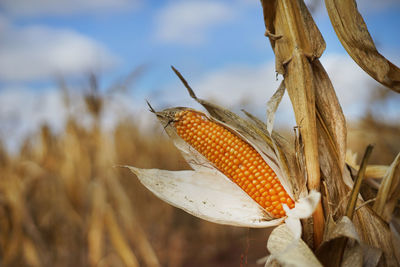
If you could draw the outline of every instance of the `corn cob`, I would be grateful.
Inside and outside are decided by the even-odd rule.
[[[282,206],[283,203],[287,204],[289,208],[294,208],[294,203],[281,184],[275,173],[254,148],[231,131],[220,125],[211,121],[201,113],[189,110],[176,112],[174,123],[179,136],[216,166],[220,171],[245,191],[254,200],[274,217],[279,218],[285,216],[285,212]]]

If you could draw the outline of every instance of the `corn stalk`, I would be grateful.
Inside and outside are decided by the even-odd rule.
[[[346,139],[347,134],[345,118],[333,87],[327,74],[319,60],[325,48],[325,43],[307,8],[302,0],[262,0],[266,33],[276,57],[276,71],[284,76],[284,83],[289,95],[293,108],[300,135],[298,139],[299,146],[298,157],[300,162],[304,162],[303,176],[307,181],[308,189],[322,191],[321,203],[313,215],[313,229],[306,221],[303,225],[303,239],[315,250],[322,245],[321,254],[326,260],[333,256],[333,252],[338,250],[338,246],[345,246],[347,242],[328,243],[328,232],[333,228],[334,222],[343,223],[351,196],[355,197],[358,206],[364,207],[355,210],[353,222],[356,230],[362,242],[372,247],[381,249],[383,253],[380,263],[384,265],[397,265],[389,227],[369,206],[363,204],[357,190],[351,193],[354,183],[350,173],[345,167]],[[347,226],[348,233],[347,237],[354,236]],[[309,236],[313,236],[314,244],[310,241]],[[332,263],[323,262],[331,266],[336,266]],[[329,11],[328,2],[335,2],[326,0]]]

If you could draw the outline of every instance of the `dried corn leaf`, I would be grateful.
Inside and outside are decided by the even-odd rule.
[[[376,179],[383,178],[383,177],[387,172],[389,168],[389,166],[383,165],[368,165],[366,169],[364,178],[367,179]],[[360,166],[356,163],[357,158],[357,154],[352,152],[351,150],[347,150],[346,153],[346,164],[352,168],[356,171],[358,171]]]
[[[376,48],[372,38],[369,33],[366,25],[362,17],[357,8],[356,1],[352,0],[325,0],[325,2],[330,19],[337,35],[343,46],[356,63],[368,73],[372,77],[379,82],[393,90],[400,93],[400,69],[379,53]]]
[[[352,186],[351,176],[343,175],[343,171],[345,164],[346,140],[347,131],[345,119],[341,107],[329,78],[325,70],[317,58],[311,64],[312,68],[315,94],[315,109],[317,120],[316,124],[318,135],[319,161],[321,172],[325,182],[328,201],[324,201],[325,211],[336,211],[339,206],[340,212],[343,212],[343,203],[339,203],[346,197],[347,189],[345,185]],[[327,207],[328,203],[334,207]],[[342,176],[343,180],[338,178]]]
[[[315,111],[315,101],[313,79],[311,70],[308,59],[297,51],[295,51],[293,57],[287,66],[287,72],[285,75],[285,81],[295,114],[296,121],[299,128],[304,147],[305,162],[307,173],[307,182],[309,189],[314,189],[319,190],[319,185],[320,175],[318,159],[317,133]]]
[[[269,134],[272,134],[275,116],[276,111],[280,103],[285,92],[285,86],[283,80],[280,85],[276,91],[267,103],[267,121],[266,126],[267,124],[267,130]]]
[[[346,143],[347,131],[345,118],[334,89],[328,75],[318,59],[317,59],[312,62],[312,66],[314,77],[315,95],[317,115],[317,118],[320,122],[321,128],[318,128],[318,132],[323,131],[327,133],[328,140],[332,143],[332,147],[335,153],[336,159],[338,163],[338,166],[342,172],[345,165],[346,149]]]
[[[320,248],[318,249],[317,254],[318,257],[325,266],[363,266],[363,254],[360,242],[361,242],[357,232],[352,222],[348,217],[343,216],[336,224],[330,216],[327,221],[324,236],[324,241]],[[380,257],[381,253],[378,256]]]
[[[336,154],[329,137],[327,136],[328,132],[324,130],[325,131],[319,131],[319,140],[318,138],[320,152],[319,154],[321,166],[322,176],[325,183],[328,194],[329,200],[322,203],[330,206],[324,206],[324,210],[333,212],[332,216],[336,221],[345,214],[348,199],[353,183],[349,171],[345,168],[341,173]],[[364,206],[361,208],[356,210],[356,214],[354,222],[356,228],[362,241],[363,242],[372,247],[379,248],[384,252],[385,258],[389,266],[394,263],[394,249],[390,241],[391,237],[388,227],[368,206]],[[317,120],[319,130],[324,128],[320,124],[320,120]],[[358,200],[357,205],[360,206],[364,203],[362,200]],[[342,177],[342,179],[338,179],[338,177]]]
[[[286,225],[282,225],[274,229],[271,234],[268,241],[267,246],[268,249],[271,254],[267,259],[265,266],[270,266],[270,264],[273,260],[277,260],[281,266],[322,266],[321,264],[307,245],[300,239],[296,239],[290,229]]]
[[[390,222],[394,210],[400,196],[400,153],[399,153],[387,171],[387,172],[381,183],[373,208],[378,214],[388,222]]]
[[[337,220],[345,214],[347,202],[350,195],[351,188],[344,182],[351,180],[350,172],[345,168],[341,174],[336,157],[332,147],[332,143],[328,141],[329,139],[326,135],[327,131],[321,131],[318,139],[320,152],[319,154],[321,165],[322,176],[328,192],[329,200],[322,203],[329,205],[324,207],[325,211],[332,211],[331,215],[335,221]],[[369,207],[364,205],[362,208],[356,209],[354,224],[363,243],[369,246],[382,249],[385,256],[386,261],[393,265],[394,263],[394,249],[390,241],[391,237],[389,229],[386,223],[374,212]],[[359,199],[356,206],[361,206],[364,202]],[[338,179],[338,177],[343,177],[342,179]]]
[[[381,219],[372,209],[365,205],[355,211],[354,223],[362,242],[371,247],[375,248],[379,248],[383,252],[383,256],[380,262],[385,266],[398,266],[399,263],[395,257],[395,251],[397,248],[393,246],[391,233],[388,224]],[[363,202],[359,200],[357,204],[359,206],[363,204]]]

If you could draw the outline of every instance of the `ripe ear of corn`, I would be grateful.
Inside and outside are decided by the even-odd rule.
[[[176,113],[174,119],[174,125],[180,137],[216,166],[216,168],[240,187],[254,200],[274,217],[279,218],[286,215],[281,204],[286,204],[290,208],[294,208],[294,203],[281,184],[277,176],[270,166],[266,163],[260,154],[249,144],[243,140],[234,133],[221,125],[211,121],[202,113],[190,110],[185,110]]]

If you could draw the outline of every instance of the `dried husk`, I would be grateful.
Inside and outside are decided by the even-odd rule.
[[[390,222],[392,218],[392,215],[399,199],[400,199],[400,153],[399,153],[389,168],[386,174],[382,180],[373,208],[375,212],[383,218],[386,222]]]
[[[324,235],[325,242],[323,243],[316,253],[321,262],[326,266],[376,266],[378,263],[382,254],[381,250],[375,249],[367,246],[362,243],[352,221],[348,217],[344,216],[335,223],[331,217],[328,218]],[[343,255],[335,254],[339,251],[338,246],[346,246]]]
[[[400,69],[379,53],[376,48],[372,38],[369,33],[366,25],[362,17],[357,8],[356,1],[354,0],[325,0],[326,7],[332,24],[339,39],[346,50],[356,63],[373,78],[382,84],[395,91],[400,93]]]
[[[265,266],[270,266],[271,262],[275,260],[282,266],[313,266],[317,267],[322,266],[321,264],[307,245],[300,239],[295,238],[290,230],[285,224],[274,229],[271,234],[268,241],[267,246],[268,249],[271,254],[267,259]]]
[[[276,91],[267,103],[267,123],[266,121],[267,129],[269,134],[272,134],[273,127],[275,118],[275,114],[285,92],[285,85],[283,81],[282,81],[280,85]]]
[[[336,94],[328,75],[319,60],[314,60],[312,64],[314,84],[315,88],[315,100],[317,119],[320,124],[317,124],[318,132],[319,133],[323,131],[327,133],[328,140],[334,150],[335,156],[341,172],[345,166],[346,150],[347,134],[346,121]]]
[[[344,169],[340,166],[334,146],[329,135],[328,128],[322,126],[322,120],[318,120],[318,124],[320,129],[319,134],[320,162],[323,175],[324,184],[326,184],[327,195],[325,196],[324,207],[325,211],[335,220],[340,220],[345,213],[347,204],[350,198],[350,191],[354,184],[352,180],[349,172],[346,168]],[[383,222],[368,206],[357,209],[354,223],[362,242],[371,247],[382,249],[387,257],[390,258],[393,256],[393,247],[390,241],[390,233],[387,226]],[[363,201],[359,198],[356,205],[360,206],[363,205]],[[334,254],[334,249],[329,251]],[[342,177],[342,179],[337,179],[337,177]],[[330,258],[335,258],[332,254]]]

